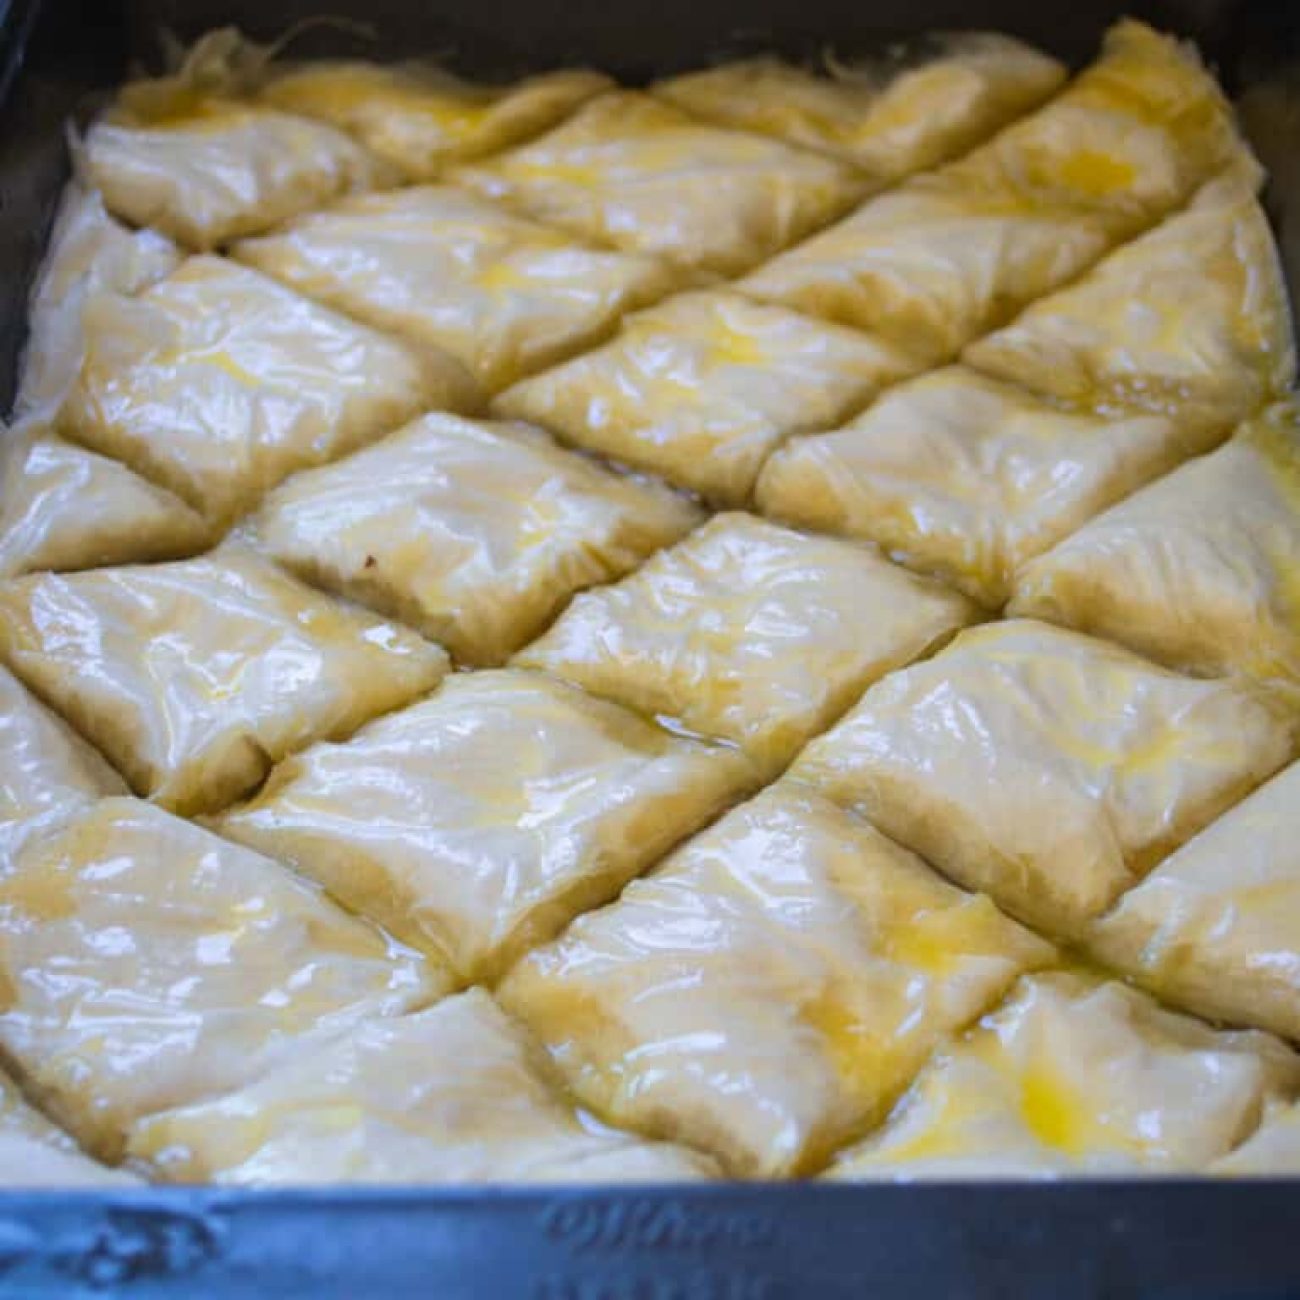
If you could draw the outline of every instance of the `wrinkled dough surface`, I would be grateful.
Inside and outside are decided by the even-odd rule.
[[[1114,982],[1102,984],[1062,973],[1027,977],[1012,1001],[932,1061],[881,1132],[842,1155],[831,1176],[845,1181],[1108,1176],[1199,1171],[1249,1136],[1263,1108],[1293,1094],[1300,1083],[1300,1059],[1279,1041],[1260,1034],[1217,1032],[1194,1020],[1164,1011],[1142,994]]]
[[[608,901],[625,883],[753,785],[754,773],[740,754],[674,736],[624,710],[538,674],[504,670],[452,675],[431,698],[372,724],[346,744],[318,746],[283,764],[255,799],[221,818],[222,833],[280,858],[318,880],[347,907],[375,919],[400,937],[445,959],[467,980],[491,980],[528,947],[550,938],[578,912]]]
[[[699,520],[699,513],[684,499],[651,483],[618,476],[553,444],[543,432],[520,425],[479,423],[435,413],[335,466],[302,474],[270,496],[261,517],[259,535],[274,557],[311,580],[402,620],[448,647],[460,663],[496,664],[540,631],[576,590],[621,576],[653,551],[676,540]]]
[[[364,1183],[682,1182],[709,1177],[708,1159],[686,1151],[583,1124],[551,1085],[549,1071],[535,1044],[499,1010],[485,991],[475,988],[418,1014],[367,1022],[332,1043],[292,1060],[235,1094],[144,1120],[133,1131],[130,1151],[170,1181],[249,1185]]]
[[[415,634],[315,593],[249,552],[233,548],[193,561],[17,579],[0,592],[0,652],[19,675],[107,754],[139,792],[183,813],[216,810],[256,785],[279,757],[314,739],[347,734],[368,719],[430,690],[448,666],[445,652]]]
[[[1292,726],[1257,696],[1224,683],[1184,678],[1101,641],[1025,619],[968,629],[936,657],[879,682],[835,728],[805,748],[791,771],[862,814],[969,888],[983,889],[1008,911],[1053,933],[1076,934],[1158,861],[1279,768],[1291,756]]]
[[[810,537],[738,513],[720,515],[616,585],[580,595],[552,629],[518,655],[516,662],[550,672],[647,714],[673,717],[693,731],[736,742],[766,770],[784,766],[805,741],[835,720],[871,682],[921,655],[974,617],[972,606],[954,594],[910,575],[862,547],[832,539]]]

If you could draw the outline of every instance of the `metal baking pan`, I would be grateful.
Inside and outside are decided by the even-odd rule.
[[[172,1297],[280,1296],[530,1300],[778,1300],[785,1297],[932,1300],[960,1297],[1069,1300],[1276,1300],[1300,1296],[1300,1182],[1157,1181],[860,1186],[800,1184],[618,1189],[323,1190],[259,1192],[175,1188],[0,1194],[0,1298],[128,1294]],[[436,52],[467,73],[508,73],[581,60],[635,81],[731,52],[773,50],[797,56],[828,46],[852,55],[925,28],[988,27],[1022,36],[1077,64],[1089,57],[1104,26],[1129,7],[1104,1],[980,0],[566,0],[562,6],[507,0],[0,0],[0,412],[11,404],[26,301],[67,166],[63,126],[134,65],[156,63],[159,30],[185,38],[231,22],[264,39],[323,11],[366,22],[376,35],[364,52],[380,57]],[[1197,40],[1233,95],[1245,96],[1246,126],[1274,176],[1268,197],[1294,290],[1300,277],[1300,125],[1300,98],[1289,97],[1289,63],[1300,55],[1300,1],[1167,0],[1132,5],[1134,14]],[[296,53],[357,52],[356,36],[324,26],[308,33]]]

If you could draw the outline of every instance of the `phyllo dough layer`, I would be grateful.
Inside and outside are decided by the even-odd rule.
[[[104,1166],[85,1155],[71,1138],[53,1125],[24,1101],[16,1085],[0,1073],[0,1189],[12,1189],[126,1186],[137,1182],[130,1175]]]
[[[863,547],[833,539],[808,537],[740,513],[722,514],[618,584],[580,595],[552,629],[518,656],[515,662],[547,671],[648,714],[673,717],[692,731],[736,742],[764,769],[783,767],[806,740],[832,723],[872,681],[924,654],[973,618],[974,610],[962,597],[907,573]]]
[[[241,99],[232,62],[239,39],[229,28],[201,40],[176,76],[128,84],[88,133],[84,147],[86,172],[114,214],[138,226],[152,226],[192,247],[204,250],[271,226],[342,194],[390,182],[391,170],[335,127]]]
[[[579,235],[630,251],[660,256],[694,271],[736,275],[843,212],[866,187],[862,177],[844,164],[760,136],[708,126],[668,104],[632,91],[613,91],[590,101],[565,123],[532,143],[452,173],[452,180]]]
[[[846,812],[788,782],[735,810],[681,849],[651,875],[628,886],[617,904],[577,920],[561,940],[526,957],[501,986],[501,999],[539,1033],[580,1097],[607,1119],[714,1151],[733,1175],[774,1177],[805,1169],[880,1114],[938,1041],[994,1004],[1021,971],[1051,960],[1050,947],[999,913],[987,898],[966,894],[943,881],[918,859]]]
[[[239,244],[233,255],[311,296],[422,345],[442,349],[459,359],[487,390],[495,390],[587,346],[609,330],[623,312],[665,295],[677,279],[655,259],[589,248],[561,232],[520,217],[450,186],[422,186],[347,201],[300,219],[279,233]]]
[[[322,307],[250,269],[216,257],[191,257],[178,270],[137,297],[97,300],[87,315],[87,359],[62,416],[66,432],[91,448],[121,460],[176,493],[214,520],[224,521],[255,504],[260,494],[295,470],[329,460],[382,435],[430,405],[461,409],[476,399],[468,376],[450,356],[434,353],[419,355],[399,342]]]
[[[1013,38],[994,33],[960,32],[929,37],[895,55],[855,64],[834,64],[828,77],[769,57],[746,60],[677,76],[655,84],[653,93],[709,121],[757,132],[840,156],[883,183],[935,166],[976,145],[1017,116],[1037,106],[1063,82],[1066,72],[1059,62]]]
[[[967,630],[935,658],[877,682],[843,721],[803,751],[791,771],[862,814],[962,884],[985,891],[1012,913],[1053,933],[1076,934],[1163,857],[1283,765],[1292,754],[1293,727],[1256,695],[1223,683],[1181,677],[1107,643],[1023,619]]]
[[[1295,1041],[1300,1038],[1300,766],[1294,763],[1170,856],[1093,927],[1088,940],[1092,952],[1109,965],[1139,980],[1155,994],[1208,1018],[1269,1029]]]
[[[614,475],[590,460],[556,447],[545,433],[522,425],[479,423],[435,413],[337,465],[299,475],[269,497],[260,522],[260,538],[275,557],[309,579],[404,621],[447,646],[461,663],[497,664],[541,630],[577,589],[621,576],[655,550],[676,540],[701,518],[691,503],[658,485]]]
[[[1269,685],[1293,702],[1300,702],[1300,413],[1292,401],[1273,406],[1242,427],[1231,441],[1210,455],[1187,464],[1104,513],[1021,570],[1011,608],[1020,613],[1061,623],[1111,638],[1182,670],[1208,675],[1241,675]]]
[[[512,84],[490,85],[466,81],[437,66],[414,64],[387,66],[358,62],[319,62],[275,73],[259,93],[260,100],[282,110],[324,120],[356,137],[374,153],[413,180],[428,180],[446,166],[504,148],[552,127],[584,101],[613,84],[606,75],[583,70],[565,70],[528,77]]]
[[[1174,415],[1182,425],[1199,424],[1221,434],[1269,399],[1282,395],[1295,381],[1296,361],[1286,286],[1268,222],[1250,186],[1233,175],[1209,185],[1190,208],[1102,260],[1083,280],[1030,306],[1012,325],[967,347],[962,358],[976,368],[1083,410],[1132,411]]]
[[[221,832],[291,863],[320,882],[345,905],[380,922],[400,937],[446,959],[466,981],[491,979],[526,948],[550,938],[580,911],[598,905],[754,783],[750,765],[736,752],[679,738],[614,705],[537,674],[508,670],[454,675],[428,700],[373,723],[344,745],[320,745],[284,763],[254,800],[220,819]]]
[[[1275,1110],[1267,1117],[1250,1139],[1235,1151],[1210,1167],[1208,1173],[1232,1177],[1250,1177],[1295,1178],[1300,1175],[1300,1105],[1293,1105],[1285,1109]]]
[[[429,691],[448,667],[445,652],[415,634],[318,594],[252,554],[232,547],[204,558],[167,564],[23,578],[0,588],[0,656],[113,760],[135,789],[182,813],[215,809],[253,788],[283,754],[314,739],[345,735],[370,718]]]
[[[1179,205],[1201,184],[1232,164],[1248,170],[1228,104],[1193,52],[1137,23],[1125,21],[1108,32],[1102,56],[1048,105],[1011,126],[966,158],[874,198],[845,220],[757,270],[740,285],[748,293],[868,329],[937,364],[1038,297],[1074,277],[1103,253]]]
[[[1202,441],[1175,420],[1155,415],[1105,416],[1064,411],[1012,385],[991,380],[961,365],[934,371],[889,390],[857,418],[839,430],[793,438],[767,460],[754,492],[762,513],[795,524],[875,542],[893,558],[917,570],[939,576],[990,608],[1000,608],[1011,595],[1017,569],[1110,505],[1203,447]]]
[[[89,1150],[113,1160],[133,1120],[245,1084],[301,1050],[305,1041],[327,1037],[371,1015],[396,1013],[447,988],[446,976],[329,902],[278,864],[137,800],[113,797],[74,814],[61,825],[29,836],[0,865],[0,982],[7,1006],[0,1020],[0,1046],[17,1065],[39,1099]]]
[[[826,427],[849,414],[881,388],[916,369],[899,351],[866,336],[721,291],[683,294],[631,317],[608,345],[513,387],[493,403],[497,413],[542,424],[582,447],[653,472],[727,506],[744,504],[766,456],[790,433]]]
[[[367,1022],[331,1043],[295,1058],[239,1092],[144,1120],[134,1129],[129,1150],[167,1180],[247,1185],[365,1183],[681,1182],[709,1177],[710,1161],[689,1151],[601,1129],[580,1119],[555,1089],[544,1054],[482,991],[476,988],[414,1015]]]
[[[56,715],[34,698],[8,671],[0,667],[0,835],[29,820],[105,797],[128,793],[125,783],[101,756]]]
[[[176,495],[144,479],[117,461],[35,429],[0,434],[9,444],[0,463],[0,578],[43,570],[59,571],[182,558],[202,551],[211,540],[211,526]]]
[[[879,1134],[841,1156],[831,1175],[841,1180],[910,1180],[940,1178],[1052,1178],[1070,1175],[1112,1176],[1199,1171],[1249,1137],[1263,1111],[1300,1089],[1300,1059],[1279,1041],[1257,1033],[1224,1033],[1163,1009],[1142,994],[1115,982],[1102,983],[1063,972],[1027,977],[1009,1003],[932,1061]]]

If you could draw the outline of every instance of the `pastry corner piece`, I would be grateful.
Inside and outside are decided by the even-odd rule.
[[[671,105],[639,92],[615,90],[591,100],[562,125],[529,144],[452,172],[450,180],[588,239],[628,251],[656,255],[691,271],[735,276],[845,211],[866,188],[857,170],[835,160],[758,135],[710,126]]]
[[[814,1169],[840,1143],[877,1121],[939,1041],[992,1007],[1021,972],[1050,962],[1052,947],[1001,914],[987,898],[959,890],[864,822],[794,783],[783,782],[737,808],[684,846],[605,909],[580,917],[558,941],[525,957],[498,988],[503,1003],[537,1032],[581,1100],[607,1121],[712,1151],[732,1176],[781,1177]]]
[[[520,424],[474,421],[436,412],[341,462],[296,476],[269,496],[259,519],[259,539],[275,558],[311,581],[402,621],[446,646],[460,664],[497,665],[542,630],[577,590],[619,577],[699,523],[702,514],[687,498],[653,481],[616,474],[592,460],[556,446],[546,433]]]
[[[105,1166],[82,1152],[72,1138],[54,1125],[24,1100],[18,1088],[10,1079],[0,1073],[0,1190],[61,1189],[80,1187],[108,1188],[134,1185],[138,1180],[129,1173]]]
[[[1165,856],[1279,769],[1293,755],[1294,723],[1258,694],[1223,682],[1186,678],[1108,643],[1030,620],[1016,620],[968,629],[936,657],[878,682],[837,726],[803,750],[791,772],[863,815],[969,888],[984,890],[1009,912],[1054,934],[1075,937]]]
[[[258,52],[230,28],[204,36],[186,55],[181,66],[168,76],[128,83],[88,132],[83,147],[85,172],[114,214],[136,226],[153,227],[195,249],[209,249],[270,226],[340,195],[391,182],[393,171],[344,133],[331,126],[256,103],[248,96]]]
[[[672,718],[691,731],[736,743],[765,771],[779,771],[808,739],[834,722],[873,681],[933,650],[976,616],[974,606],[954,592],[913,575],[856,543],[807,535],[737,512],[719,515],[619,583],[579,595],[549,631],[518,655],[514,662],[560,676],[648,715]]]
[[[495,412],[543,425],[575,445],[663,477],[722,506],[745,504],[765,458],[790,434],[826,427],[849,415],[882,388],[914,371],[916,365],[898,350],[861,333],[821,322],[783,308],[755,303],[727,291],[698,291],[679,295],[626,319],[618,335],[603,347],[515,385],[494,401]]]
[[[731,62],[660,81],[652,87],[655,94],[704,119],[735,128],[751,130],[841,157],[858,166],[881,185],[942,163],[976,145],[1016,117],[1036,107],[1062,84],[1067,74],[1062,63],[1014,38],[995,33],[968,31],[929,35],[878,55],[846,63],[827,57],[825,73],[766,57]]]
[[[99,1157],[116,1159],[127,1129],[135,1119],[245,1084],[303,1047],[370,1016],[399,1013],[448,989],[448,975],[336,906],[279,864],[136,799],[109,797],[29,834],[5,855],[0,871],[0,983],[7,993],[0,1045],[39,1102]]]
[[[400,938],[448,962],[465,982],[493,980],[527,948],[551,938],[579,912],[610,900],[632,878],[754,786],[758,776],[740,752],[674,735],[633,713],[540,674],[510,669],[454,674],[428,699],[375,722],[344,744],[317,746],[282,764],[254,799],[219,819],[222,833],[287,862],[317,880],[349,909],[371,917]]]
[[[1300,797],[1300,762],[1285,769],[1171,855],[1091,928],[1087,940],[1090,951],[1106,964],[1141,982],[1158,996],[1212,1020],[1270,1030],[1293,1040],[1300,1040],[1300,837],[1296,834]]]
[[[414,1015],[366,1022],[268,1073],[265,1077],[229,1095],[144,1119],[132,1130],[129,1152],[165,1180],[254,1186],[345,1183],[402,1184],[685,1182],[713,1176],[711,1160],[688,1150],[608,1130],[580,1116],[563,1097],[539,1048],[481,989],[473,989]]]
[[[1300,588],[1296,575],[1300,560],[1300,407],[1292,400],[1275,404],[1245,423],[1230,441],[1210,455],[1188,463],[1104,513],[1021,570],[1010,609],[1117,640],[1174,667],[1203,675],[1240,677],[1259,683],[1294,705],[1300,702]]]
[[[214,523],[226,524],[255,504],[262,493],[293,471],[327,461],[375,439],[432,405],[464,410],[478,400],[476,387],[456,360],[434,350],[418,351],[315,303],[254,270],[223,258],[204,255],[188,259],[174,272],[135,297],[104,295],[90,304],[85,316],[86,350],[80,373],[60,414],[59,431],[94,450],[119,460],[178,495]]]
[[[324,121],[348,133],[411,181],[430,180],[452,163],[465,161],[518,143],[551,128],[587,100],[614,84],[608,76],[584,69],[556,70],[501,84],[471,82],[429,62],[383,65],[360,61],[324,61],[269,69],[258,101],[281,110]]]
[[[232,546],[196,560],[17,579],[0,588],[0,658],[102,750],[137,791],[183,813],[212,811],[252,789],[280,757],[311,740],[347,734],[370,718],[415,698],[433,687],[448,667],[446,652],[415,634],[311,590],[244,548]]]
[[[878,1133],[839,1156],[829,1176],[840,1181],[1090,1177],[1202,1172],[1250,1138],[1261,1118],[1294,1097],[1300,1087],[1300,1057],[1278,1040],[1257,1032],[1219,1032],[1196,1020],[1164,1010],[1147,996],[1124,985],[1068,971],[1026,976],[1008,1003],[934,1057]]]

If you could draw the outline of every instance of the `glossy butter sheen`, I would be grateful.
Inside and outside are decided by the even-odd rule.
[[[974,337],[1000,324],[1029,302],[1077,275],[1100,255],[1185,201],[1197,186],[1240,159],[1245,149],[1235,134],[1230,108],[1193,53],[1139,23],[1123,22],[1108,32],[1102,55],[1056,98],[956,163],[910,180],[869,202],[845,220],[757,270],[739,285],[743,291],[873,331],[935,364],[951,357]]]
[[[216,809],[256,785],[280,756],[313,739],[347,734],[368,719],[430,690],[448,666],[445,652],[415,634],[317,594],[248,551],[232,547],[198,560],[19,579],[0,590],[0,652],[14,670],[108,754],[136,789],[183,813]]]
[[[995,33],[965,32],[932,37],[924,55],[833,66],[829,77],[769,57],[730,62],[656,83],[653,93],[707,120],[760,133],[840,156],[881,181],[895,181],[908,174],[937,165],[970,148],[1047,97],[1066,77],[1062,64],[1012,38]]]
[[[1197,1021],[1161,1010],[1151,999],[1122,985],[1057,973],[1026,978],[1011,1002],[933,1060],[883,1129],[858,1148],[845,1152],[831,1173],[839,1181],[886,1180],[1093,1177],[1200,1171],[1248,1137],[1264,1111],[1300,1089],[1300,1059],[1279,1041],[1260,1034],[1217,1032]]]
[[[430,405],[462,409],[477,400],[467,374],[446,354],[421,353],[318,305],[250,269],[214,256],[191,257],[174,273],[136,298],[104,298],[87,314],[88,347],[83,369],[62,416],[63,427],[76,441],[125,462],[178,494],[209,517],[222,522],[255,504],[262,493],[295,470],[327,461],[378,437]]]
[[[112,1160],[117,1154],[128,1126],[139,1117],[238,1087],[300,1052],[308,1040],[324,1039],[374,1015],[397,1013],[447,988],[446,974],[401,950],[374,928],[342,911],[280,865],[135,799],[106,799],[27,839],[7,856],[0,874],[0,1046],[20,1067],[43,1102],[90,1149]]]
[[[1091,929],[1089,949],[1109,965],[1142,982],[1157,995],[1211,1019],[1267,1029],[1300,1041],[1300,839],[1296,833],[1296,814],[1300,806],[1300,765],[1294,763],[1174,853]]]
[[[223,833],[285,860],[316,879],[349,908],[371,917],[410,942],[446,959],[465,980],[491,980],[529,946],[550,938],[579,912],[605,902],[633,877],[755,783],[753,769],[738,753],[673,736],[627,711],[537,674],[507,670],[453,675],[427,700],[372,724],[346,744],[319,746],[283,764],[255,799],[219,820]]]
[[[1295,382],[1296,360],[1285,282],[1270,228],[1250,186],[1231,176],[1208,186],[1189,209],[1105,258],[1081,281],[1030,306],[1012,325],[969,346],[962,355],[969,365],[1080,409],[1169,414],[1183,424],[1206,424],[1221,434],[1268,400],[1280,396]]]
[[[590,248],[558,231],[517,216],[451,186],[420,186],[346,201],[300,219],[278,233],[236,245],[233,255],[311,296],[416,343],[441,349],[460,360],[491,392],[587,346],[609,330],[622,313],[666,294],[676,279],[656,260]]]
[[[658,555],[621,583],[578,596],[549,632],[518,655],[515,662],[552,673],[648,714],[672,716],[693,731],[736,742],[765,770],[780,769],[811,736],[825,729],[875,680],[927,652],[974,617],[974,608],[960,596],[910,575],[865,548],[832,539],[808,537],[740,513],[718,515],[678,545]]]
[[[700,513],[685,499],[653,483],[616,476],[593,462],[556,447],[540,429],[433,414],[335,466],[301,474],[272,494],[262,513],[258,535],[278,560],[312,580],[408,623],[449,648],[460,663],[497,664],[541,630],[576,590],[621,576],[658,548],[674,541],[699,521]]]
[[[1231,441],[1211,455],[1189,463],[1101,515],[1019,571],[1011,610],[1113,638],[1174,667],[1203,675],[1244,677],[1262,683],[1293,703],[1300,702],[1300,412],[1292,401],[1273,406],[1245,424]]]
[[[888,390],[861,415],[840,429],[791,439],[766,462],[754,493],[759,510],[775,519],[876,543],[894,559],[918,571],[936,575],[990,608],[999,608],[1011,597],[1017,566],[1050,547],[1101,510],[1205,446],[1203,439],[1168,417],[1139,415],[1108,417],[1062,411],[1016,387],[991,380],[961,365],[936,370]]]
[[[858,333],[829,326],[783,309],[751,303],[729,292],[701,292],[680,295],[627,320],[616,338],[602,348],[518,384],[496,399],[496,412],[544,425],[579,446],[655,473],[724,505],[744,504],[766,456],[790,433],[823,427],[844,417],[882,387],[915,369],[898,351]]]
[[[532,143],[451,173],[453,181],[575,233],[629,251],[660,256],[695,271],[734,276],[841,213],[865,190],[864,181],[854,170],[828,158],[749,133],[728,131],[704,124],[668,104],[632,91],[612,91],[589,102],[565,123]]]
[[[1283,765],[1292,754],[1293,726],[1257,696],[1227,684],[1181,677],[1104,642],[1032,621],[1016,620],[967,630],[934,659],[892,675],[871,689],[839,725],[804,749],[791,771],[862,814],[966,886],[985,890],[1008,911],[1054,933],[1076,934],[1163,857]]]
[[[142,115],[119,106],[91,126],[83,146],[87,173],[113,213],[137,226],[153,226],[190,247],[206,250],[269,227],[342,194],[384,184],[390,179],[386,169],[362,147],[332,126],[218,95],[206,96],[180,92],[172,106],[161,100],[151,113]]]
[[[1051,947],[1000,914],[988,899],[957,890],[866,824],[807,791],[784,782],[737,809],[683,847],[650,876],[630,884],[616,904],[578,919],[557,943],[527,956],[501,985],[501,999],[540,1034],[581,1098],[615,1122],[715,1151],[733,1176],[784,1177],[824,1158],[836,1144],[873,1121],[945,1034],[990,1008],[1021,971],[1051,960]]]
[[[367,1022],[327,1046],[308,1052],[234,1094],[142,1121],[133,1131],[130,1150],[166,1180],[255,1186],[346,1183],[403,1184],[684,1182],[709,1176],[710,1161],[690,1152],[583,1125],[554,1087],[538,1048],[477,988],[415,1015]]]
[[[449,164],[496,151],[549,128],[590,97],[613,84],[606,75],[583,70],[564,70],[528,77],[513,83],[490,85],[468,82],[432,65],[381,66],[360,61],[314,63],[273,73],[258,98],[280,109],[329,122],[352,135],[411,180],[429,180]]]

